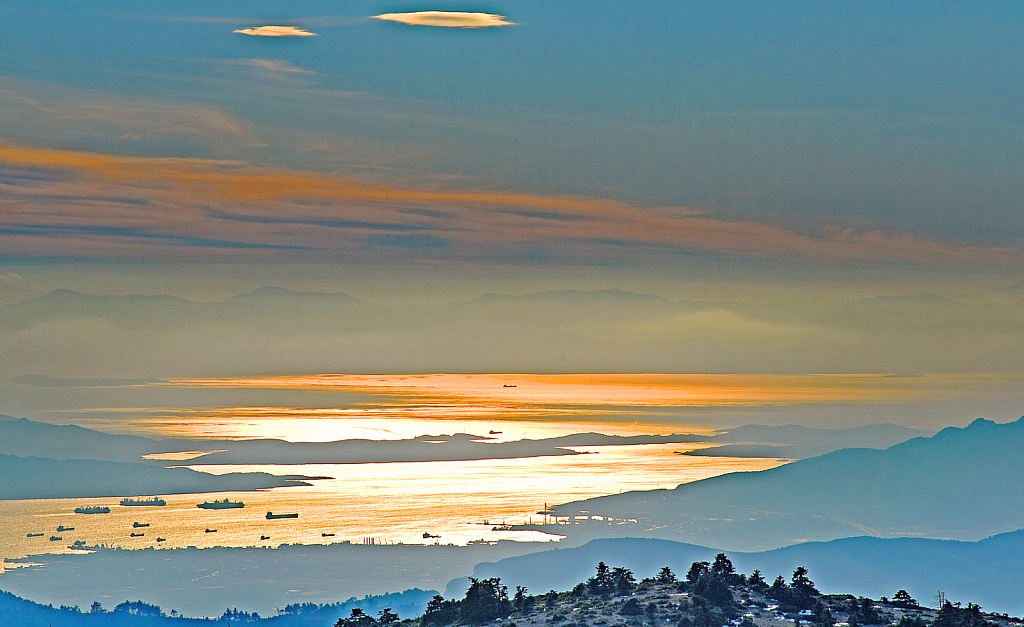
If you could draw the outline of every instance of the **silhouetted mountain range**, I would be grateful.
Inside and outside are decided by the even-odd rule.
[[[497,442],[486,436],[468,434],[426,435],[400,440],[376,440],[356,439],[327,442],[291,442],[275,439],[221,440],[176,438],[159,440],[136,436],[113,435],[73,425],[58,425],[8,417],[0,422],[0,454],[44,457],[62,460],[82,459],[158,464],[165,462],[144,460],[142,456],[183,451],[216,451],[191,460],[189,464],[253,464],[352,463],[493,459],[580,454],[570,447],[734,441],[766,442],[770,444],[793,441],[793,455],[811,450],[832,450],[850,442],[877,443],[905,440],[917,431],[891,425],[882,425],[844,430],[811,429],[791,426],[769,427],[754,425],[721,432],[711,437],[687,434],[622,436],[596,433],[581,433],[542,439]],[[704,449],[716,455],[721,448]]]
[[[886,448],[915,437],[931,435],[927,432],[891,424],[882,424],[835,430],[818,429],[797,425],[770,426],[762,425],[745,425],[734,429],[724,430],[709,438],[708,442],[726,442],[735,443],[698,449],[685,454],[695,456],[736,457],[776,457],[794,459],[813,457],[844,448]]]
[[[301,480],[309,478],[300,475],[278,476],[262,473],[233,473],[214,475],[185,468],[165,468],[139,464],[76,459],[60,461],[35,457],[19,457],[0,454],[0,499],[20,499],[108,497],[253,490],[284,486],[311,485]]]
[[[73,425],[58,425],[14,418],[0,421],[0,454],[44,457],[62,460],[81,459],[142,463],[145,455],[195,450],[212,452],[189,461],[189,465],[206,464],[264,464],[353,463],[495,459],[582,454],[567,447],[701,442],[704,437],[686,434],[624,436],[584,433],[545,439],[499,442],[488,436],[465,434],[424,435],[402,440],[381,440],[353,439],[328,442],[291,442],[274,439],[223,440],[177,438],[157,440],[136,436],[113,435]],[[148,464],[159,465],[167,462],[152,460]]]
[[[767,549],[802,541],[826,540],[857,535],[899,536],[908,535],[972,540],[1024,526],[1024,458],[1020,454],[1024,441],[1024,418],[1002,425],[980,419],[965,428],[947,428],[930,438],[915,438],[884,450],[845,449],[760,472],[734,473],[682,485],[674,489],[633,492],[565,504],[554,508],[560,515],[593,514],[642,521],[631,530],[625,525],[617,535],[646,535],[741,550]],[[573,528],[566,525],[564,533],[572,534]]]

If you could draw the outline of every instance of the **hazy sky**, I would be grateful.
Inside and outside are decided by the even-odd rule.
[[[683,3],[667,0],[571,5],[537,0],[512,0],[486,7],[458,1],[435,7],[409,2],[62,3],[59,10],[28,2],[7,3],[0,82],[5,258],[207,259],[490,259],[537,262],[687,263],[678,256],[693,252],[761,257],[969,264],[1021,269],[1024,63],[1018,47],[1024,12],[1019,3],[747,2]],[[431,9],[474,12],[445,20],[401,15]]]
[[[968,372],[1021,370],[1024,238],[1024,57],[1019,53],[1024,11],[1020,2],[622,2],[562,3],[543,0],[444,2],[203,2],[7,2],[0,35],[0,342],[14,356],[4,374],[97,372],[105,376],[231,375],[231,364],[247,363],[246,373],[329,370],[469,370],[739,372]],[[266,284],[324,292],[346,292],[387,309],[358,322],[303,315],[272,318],[183,317],[173,309],[133,327],[121,304],[85,307],[58,299],[10,308],[59,287],[97,294],[170,294],[196,301],[219,301]],[[669,304],[542,302],[458,305],[485,292],[513,294],[569,289],[621,289],[663,297]]]

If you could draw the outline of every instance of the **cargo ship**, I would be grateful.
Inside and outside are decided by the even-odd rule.
[[[197,508],[208,509],[224,509],[243,508],[245,504],[241,501],[233,502],[226,498],[221,501],[215,500],[197,504]]]
[[[166,506],[166,501],[158,497],[154,497],[150,499],[139,499],[125,498],[120,501],[121,506]]]
[[[81,507],[75,508],[74,512],[82,514],[107,514],[111,511],[109,507],[103,506],[87,506],[85,507]]]
[[[86,545],[85,541],[81,540],[76,540],[73,544],[68,546],[69,549],[79,551],[84,551],[93,552],[98,551],[102,548],[98,545]]]
[[[266,515],[266,519],[270,520],[279,519],[294,519],[298,518],[298,513],[275,514],[269,510]]]

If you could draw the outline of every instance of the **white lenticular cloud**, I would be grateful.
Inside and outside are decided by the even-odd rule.
[[[377,19],[419,26],[426,26],[456,28],[479,28],[509,26],[515,24],[506,20],[505,16],[485,13],[467,12],[432,11],[419,11],[421,12],[397,13],[389,13],[373,16],[373,19]]]
[[[315,36],[316,34],[295,26],[266,25],[262,26],[234,30],[235,33],[253,36],[272,37],[304,37]]]

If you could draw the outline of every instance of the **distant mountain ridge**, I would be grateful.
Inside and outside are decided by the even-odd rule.
[[[185,468],[165,468],[139,464],[90,460],[57,460],[34,457],[23,457],[0,455],[0,500],[19,499],[116,497],[230,491],[246,491],[276,487],[309,485],[302,476],[277,476],[266,473],[233,473],[214,475]]]
[[[792,459],[803,459],[821,455],[844,448],[886,448],[915,437],[932,435],[928,432],[890,424],[882,424],[834,430],[818,429],[797,425],[770,426],[764,425],[745,425],[734,429],[722,430],[707,440],[711,442],[730,442],[728,444],[699,449],[686,453],[693,456],[734,457],[776,457]]]
[[[362,300],[347,294],[339,292],[323,292],[301,291],[272,286],[266,286],[231,297],[222,302],[231,303],[280,303],[284,302],[299,303],[311,301],[317,301],[322,303],[349,304],[369,304]]]
[[[479,302],[483,303],[494,302],[564,302],[568,303],[577,302],[597,303],[602,302],[642,302],[669,303],[669,300],[657,295],[637,293],[619,289],[604,289],[591,291],[579,290],[553,290],[529,293],[519,296],[493,293],[489,292],[472,299],[471,302]]]
[[[277,313],[282,307],[318,317],[320,308],[345,308],[371,305],[364,301],[343,293],[328,293],[297,291],[279,287],[265,286],[221,301],[201,302],[170,295],[154,294],[103,295],[82,293],[67,289],[58,289],[43,295],[29,298],[0,307],[0,330],[18,328],[57,319],[70,318],[102,319],[124,328],[155,328],[261,320],[260,313]]]
[[[191,460],[190,464],[245,463],[350,463],[489,459],[576,454],[571,447],[681,443],[744,440],[755,435],[770,443],[796,441],[804,445],[832,450],[844,444],[903,440],[916,431],[888,425],[850,430],[799,429],[800,439],[791,436],[792,427],[767,427],[755,425],[721,432],[711,437],[688,434],[620,436],[589,432],[546,438],[491,443],[489,437],[466,434],[430,435],[400,440],[342,440],[330,442],[291,442],[274,439],[224,440],[175,438],[159,440],[138,436],[113,435],[74,425],[61,425],[12,418],[0,422],[0,454],[66,459],[88,459],[142,463],[145,455],[183,451],[216,451]],[[117,384],[140,385],[142,380],[78,380],[26,375],[26,383],[47,386]]]
[[[159,446],[156,440],[138,436],[109,434],[74,425],[57,425],[20,418],[0,423],[0,454],[49,458],[58,460],[79,459],[89,459],[101,461],[118,461],[142,463],[142,456],[154,452]]]
[[[915,438],[884,450],[845,449],[760,472],[728,474],[679,486],[675,489],[625,493],[555,506],[559,515],[591,513],[625,519],[640,519],[658,537],[740,550],[768,549],[809,540],[824,540],[868,534],[888,537],[910,535],[971,540],[1024,527],[1024,456],[1024,418],[1002,425],[980,418],[965,428],[947,428],[930,438]]]
[[[176,438],[159,440],[139,436],[110,434],[74,425],[59,425],[10,417],[0,421],[0,454],[43,457],[62,460],[81,459],[142,463],[145,455],[198,450],[211,452],[189,461],[190,465],[231,463],[350,463],[492,459],[579,454],[568,447],[701,442],[704,438],[688,434],[623,436],[594,433],[582,433],[543,439],[527,439],[494,443],[491,437],[464,433],[427,435],[398,440],[353,439],[322,442],[293,442],[276,439],[221,440]],[[160,465],[165,463],[154,459],[149,465]]]

